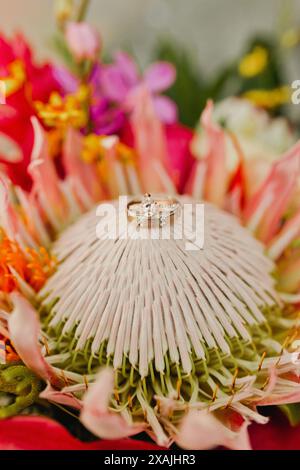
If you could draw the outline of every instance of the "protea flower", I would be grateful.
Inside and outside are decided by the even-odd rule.
[[[3,333],[27,368],[43,379],[47,386],[41,395],[44,399],[80,410],[81,422],[100,438],[118,439],[145,431],[160,445],[167,446],[174,442],[186,448],[198,449],[224,445],[231,448],[250,448],[246,428],[252,420],[263,424],[268,420],[256,409],[260,405],[300,402],[299,368],[297,350],[299,289],[299,257],[296,241],[299,234],[299,213],[294,200],[299,172],[300,142],[290,149],[273,167],[269,175],[252,197],[245,202],[242,172],[244,162],[242,156],[236,174],[229,174],[225,160],[225,130],[212,122],[213,104],[209,103],[202,118],[208,137],[207,152],[200,171],[198,167],[189,178],[185,195],[177,198],[183,203],[205,200],[205,245],[203,250],[184,252],[184,240],[109,240],[104,229],[96,232],[96,208],[100,200],[114,199],[123,194],[133,195],[148,192],[174,194],[176,190],[164,129],[155,114],[148,92],[142,89],[136,96],[131,122],[134,139],[134,152],[114,138],[100,138],[98,151],[89,156],[88,148],[95,148],[73,129],[68,130],[63,156],[66,177],[61,181],[48,154],[46,137],[39,123],[34,120],[35,142],[30,169],[33,185],[32,193],[26,193],[3,178],[1,184],[1,224],[3,232],[1,268],[2,304],[1,322]],[[276,282],[281,269],[286,274],[282,281]]]

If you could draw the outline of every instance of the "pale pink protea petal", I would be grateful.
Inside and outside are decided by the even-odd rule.
[[[105,188],[108,193],[113,200],[121,195],[127,195],[129,192],[128,182],[125,173],[125,166],[121,162],[117,154],[117,146],[119,142],[119,138],[116,136],[108,136],[102,139],[101,144],[103,149],[105,153],[105,162],[104,162],[106,171],[110,178],[106,178],[104,174],[105,182]]]
[[[27,246],[35,247],[36,246],[35,242],[28,231],[10,200],[9,191],[9,183],[7,179],[4,175],[0,175],[0,227],[2,227],[9,238],[18,242],[23,249]]]
[[[0,224],[10,238],[15,239],[15,237],[18,232],[18,222],[17,215],[9,199],[9,192],[8,183],[5,177],[0,175]]]
[[[44,131],[36,118],[32,118],[32,123],[34,130],[34,144],[31,163],[29,167],[29,171],[32,177],[34,185],[33,190],[38,196],[38,198],[44,210],[53,223],[55,223],[55,218],[58,217],[61,222],[65,221],[67,214],[67,207],[61,190],[59,184],[59,179],[53,162],[49,155],[47,138]]]
[[[144,78],[146,84],[148,88],[151,93],[160,93],[172,86],[176,79],[176,68],[171,64],[167,62],[157,62],[153,64],[146,70]]]
[[[223,207],[225,202],[225,197],[228,187],[228,178],[226,166],[225,141],[225,135],[223,130],[214,124],[212,120],[213,110],[213,102],[209,101],[203,113],[201,122],[204,130],[206,132],[208,140],[208,152],[206,156],[207,166],[205,190],[205,199],[220,207]]]
[[[4,162],[12,163],[16,163],[22,161],[23,157],[22,149],[21,148],[17,142],[16,142],[8,136],[1,132],[0,133],[0,160]]]
[[[207,410],[199,411],[194,410],[189,412],[187,416],[183,420],[179,430],[179,434],[176,438],[176,443],[182,448],[190,450],[206,450],[221,446],[236,450],[251,450],[247,429],[249,423],[245,422],[237,433],[228,428],[223,424],[211,413],[210,414]]]
[[[81,415],[81,421],[87,429],[100,438],[113,440],[114,439],[120,439],[141,433],[145,429],[143,425],[129,425],[121,415],[116,412],[109,411],[109,404],[114,388],[114,372],[110,369],[105,369],[100,372],[96,381],[93,385],[91,385],[83,400],[83,409]]]
[[[205,180],[207,169],[207,162],[203,160],[197,162],[192,171],[189,179],[185,187],[185,192],[190,195],[196,200],[200,200],[204,198],[204,192]]]
[[[83,409],[82,408],[82,402],[78,399],[71,393],[64,392],[63,390],[59,391],[53,388],[53,386],[49,383],[46,389],[40,394],[40,398],[44,399],[50,402],[55,403],[73,408],[79,410]]]
[[[278,259],[284,251],[291,243],[296,237],[300,235],[300,209],[284,226],[277,236],[274,238],[269,246],[268,252],[269,256],[273,259]]]
[[[257,406],[277,406],[282,405],[295,404],[300,402],[300,389],[299,384],[297,388],[289,393],[284,394],[280,393],[278,395],[274,394],[272,396],[272,394],[268,397],[264,398],[256,403]]]
[[[17,292],[11,293],[11,298],[14,308],[12,313],[9,318],[8,325],[11,340],[18,354],[26,366],[35,373],[46,381],[51,383],[54,386],[58,386],[61,384],[61,380],[57,375],[54,370],[46,361],[42,354],[40,344],[39,346],[40,330],[40,326],[37,313],[30,303],[21,295]]]
[[[168,164],[166,140],[163,127],[154,110],[153,102],[148,90],[144,87],[140,87],[132,97],[131,105],[133,106],[133,111],[131,121],[135,142],[135,146],[139,159],[139,168],[144,190],[148,192],[158,193],[163,192],[168,192],[172,194],[176,193],[175,187],[168,175],[171,174]]]
[[[104,197],[104,193],[101,187],[95,164],[86,164],[82,159],[82,148],[83,146],[82,135],[74,129],[70,127],[67,132],[63,154],[63,162],[66,173],[71,178],[74,194],[80,201],[81,203],[85,202],[81,200],[80,195],[83,189],[89,195],[93,202],[97,202]]]
[[[256,232],[258,237],[265,243],[269,243],[278,230],[281,219],[289,204],[294,193],[300,171],[300,140],[283,158],[275,163],[271,172],[264,184],[260,189],[250,200],[246,207],[244,217],[249,227]]]

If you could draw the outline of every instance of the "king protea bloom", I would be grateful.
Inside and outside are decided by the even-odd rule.
[[[96,208],[101,200],[115,199],[120,195],[136,195],[145,192],[175,194],[176,188],[164,129],[156,116],[149,92],[144,87],[136,96],[131,122],[135,148],[131,155],[116,138],[99,138],[99,162],[92,158],[89,163],[85,138],[72,128],[68,131],[62,158],[65,170],[65,180],[60,179],[48,152],[45,132],[34,119],[35,140],[30,171],[33,182],[32,193],[27,193],[1,178],[1,220],[4,259],[1,263],[0,280],[3,297],[0,316],[2,332],[26,367],[46,383],[41,398],[79,410],[81,422],[97,437],[116,440],[146,432],[160,445],[168,446],[175,442],[184,448],[205,449],[221,445],[234,449],[249,449],[247,427],[251,422],[266,423],[267,419],[256,409],[261,405],[300,403],[299,364],[296,348],[298,335],[297,305],[300,301],[300,255],[296,242],[299,236],[299,213],[291,203],[295,195],[300,168],[300,143],[296,144],[273,165],[271,171],[252,197],[245,203],[242,173],[244,162],[242,151],[235,175],[226,166],[225,132],[212,120],[213,104],[209,103],[202,118],[207,134],[207,150],[200,169],[196,166],[186,186],[186,195],[176,197],[182,202],[205,201],[205,244],[203,250],[184,251],[185,240],[142,240],[138,238],[110,240],[104,226],[97,227]],[[136,221],[130,226],[133,233],[137,231]],[[281,271],[285,273],[284,281],[278,280]]]

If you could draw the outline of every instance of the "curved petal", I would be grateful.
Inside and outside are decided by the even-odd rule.
[[[205,159],[207,164],[205,190],[205,197],[208,201],[213,203],[220,207],[224,207],[226,193],[228,188],[228,171],[226,167],[225,140],[225,135],[223,130],[214,124],[212,119],[213,109],[213,102],[209,101],[202,115],[201,123],[208,137],[208,150]]]
[[[245,210],[244,216],[249,228],[256,232],[258,237],[265,243],[269,243],[278,230],[281,219],[287,209],[296,188],[298,179],[300,172],[300,140],[286,155],[274,164],[270,174],[262,186],[250,200]],[[267,209],[272,208],[272,210]]]
[[[18,144],[17,142],[16,142],[8,136],[0,132],[0,160],[5,162],[12,163],[20,162],[23,158],[23,154],[22,150]]]
[[[145,82],[148,88],[151,93],[160,93],[172,86],[176,79],[176,68],[171,64],[167,62],[156,62],[149,67],[146,71],[144,77]]]
[[[114,385],[114,372],[110,369],[105,369],[100,372],[96,381],[90,388],[84,397],[83,404],[83,409],[81,415],[81,421],[87,429],[97,436],[104,439],[120,439],[141,433],[145,429],[144,425],[129,425],[121,415],[116,412],[111,412],[108,408],[111,397],[113,393]]]
[[[64,390],[60,391],[57,390],[53,388],[51,384],[48,384],[47,388],[40,394],[40,398],[44,399],[50,402],[59,404],[70,407],[79,410],[83,409],[82,408],[82,402],[78,399],[71,393],[64,392]]]
[[[130,84],[126,82],[123,76],[122,72],[116,64],[112,64],[103,68],[101,79],[102,86],[105,97],[114,102],[122,104],[126,99],[128,94],[132,88]]]
[[[140,87],[132,97],[131,105],[133,109],[131,121],[135,143],[135,148],[139,158],[139,164],[140,174],[143,184],[143,188],[146,192],[155,193],[168,192],[172,194],[176,193],[176,189],[172,181],[169,176],[170,172],[170,165],[167,152],[167,143],[164,129],[154,110],[153,102],[148,90],[144,87]]]
[[[247,431],[248,423],[244,422],[239,431],[235,433],[226,427],[208,411],[194,411],[189,412],[187,416],[183,420],[177,437],[176,438],[176,443],[183,448],[190,450],[205,450],[212,449],[219,446],[223,446],[235,450],[251,450],[250,444]]]
[[[116,63],[119,69],[122,74],[123,78],[129,87],[133,87],[137,85],[139,81],[139,77],[138,70],[136,64],[132,58],[127,53],[120,51],[118,51],[115,55]]]
[[[71,179],[73,183],[73,188],[75,197],[77,196],[84,205],[84,200],[81,200],[80,195],[83,189],[89,196],[93,203],[99,201],[104,195],[103,190],[102,192],[100,182],[95,165],[84,163],[81,157],[82,149],[83,145],[82,140],[82,135],[74,129],[70,127],[67,132],[63,153],[63,163],[67,174]]]
[[[10,297],[14,306],[13,311],[9,318],[8,325],[11,340],[19,356],[27,367],[46,381],[57,387],[61,385],[62,381],[57,375],[54,370],[46,361],[42,354],[39,343],[40,333],[40,326],[37,313],[30,303],[21,295],[19,293],[13,292]]]
[[[44,210],[52,223],[58,226],[60,224],[56,220],[57,216],[60,222],[65,222],[66,216],[68,211],[66,205],[59,183],[59,179],[55,167],[53,160],[49,157],[48,144],[45,133],[37,118],[32,118],[32,125],[34,129],[34,146],[32,152],[32,160],[29,168],[29,172],[32,177],[34,185],[33,190],[37,193]]]
[[[154,104],[154,108],[156,112],[157,115],[161,121],[162,122],[166,124],[173,124],[177,121],[178,115],[178,110],[176,104],[169,98],[165,96],[158,96],[153,98]]]
[[[284,251],[292,242],[296,237],[300,235],[300,209],[291,219],[286,222],[282,229],[278,234],[272,241],[268,249],[269,256],[273,259],[278,259]]]

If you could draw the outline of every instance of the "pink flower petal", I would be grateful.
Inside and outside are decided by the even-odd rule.
[[[66,33],[65,31],[66,40],[70,50],[78,62],[87,59],[93,61],[97,59],[99,53],[101,48],[101,39],[97,29],[87,23],[83,23],[69,22],[66,27]]]
[[[115,65],[110,65],[103,68],[101,80],[103,90],[105,97],[114,102],[122,104],[126,100],[127,96],[131,89],[130,85],[124,81],[124,78],[118,66],[114,64]]]
[[[287,209],[296,188],[298,179],[300,172],[300,140],[287,154],[273,165],[273,169],[263,185],[251,199],[246,207],[244,216],[250,228],[256,231],[258,238],[266,243],[269,243],[278,230],[281,219]]]
[[[68,69],[62,66],[56,65],[53,69],[53,73],[54,77],[57,81],[65,94],[73,94],[77,91],[80,84],[79,80],[73,75],[70,73]]]
[[[193,131],[186,127],[178,123],[174,123],[174,124],[166,126],[165,130],[166,136],[169,161],[169,167],[172,173],[172,178],[179,192],[182,193],[187,182],[192,172],[193,167],[196,162],[190,151],[190,146],[193,136]]]
[[[136,64],[132,58],[126,53],[120,51],[115,54],[116,63],[118,67],[118,68],[122,75],[124,80],[129,87],[133,87],[137,85],[138,85],[139,80],[139,76],[138,71]]]
[[[83,404],[83,409],[81,415],[81,421],[87,429],[91,431],[95,435],[101,438],[108,439],[120,439],[141,433],[145,429],[145,425],[129,425],[119,413],[110,411],[108,408],[111,397],[113,393],[114,385],[114,372],[109,369],[105,369],[100,372],[96,381],[89,389],[84,397]]]
[[[176,438],[176,443],[182,448],[190,450],[206,450],[221,446],[236,450],[251,450],[251,448],[247,431],[248,423],[244,422],[239,431],[237,432],[232,431],[219,421],[213,414],[206,411],[198,411],[194,410],[189,412],[187,416],[183,420],[177,437]]]
[[[178,110],[176,104],[169,98],[165,96],[158,96],[153,98],[155,111],[157,115],[161,121],[162,122],[166,124],[173,124],[177,121],[178,115]]]
[[[269,247],[268,252],[269,256],[273,259],[278,259],[284,251],[292,242],[294,240],[300,235],[300,209],[291,219],[286,222],[282,229],[278,234],[272,241]]]
[[[15,239],[19,231],[19,223],[16,211],[12,205],[9,198],[9,191],[8,182],[6,177],[0,175],[0,223],[2,227],[6,232],[6,233],[10,238]]]
[[[228,188],[228,172],[226,168],[225,139],[224,131],[213,123],[212,119],[213,109],[213,105],[212,101],[209,101],[202,115],[202,120],[201,120],[203,128],[207,135],[208,143],[208,151],[205,157],[207,164],[205,191],[205,198],[209,201],[220,207],[224,207],[226,193]]]
[[[160,93],[164,91],[170,87],[174,83],[176,79],[176,71],[175,67],[171,64],[167,62],[158,62],[151,65],[146,71],[144,77],[145,82],[148,88],[151,93]]]
[[[12,313],[9,318],[8,326],[11,340],[18,354],[26,366],[35,373],[46,381],[57,387],[61,385],[61,379],[59,379],[53,368],[48,364],[42,354],[39,343],[40,335],[40,326],[37,313],[30,303],[21,295],[15,292],[11,294],[11,298],[14,308]]]
[[[139,158],[139,168],[144,190],[148,192],[158,193],[165,192],[172,194],[177,193],[173,183],[169,177],[170,171],[170,165],[167,152],[167,145],[166,136],[162,124],[155,113],[153,102],[148,90],[144,87],[140,87],[132,96],[132,100],[131,104],[133,109],[131,120],[135,143],[135,148]]]
[[[23,154],[22,150],[18,144],[17,142],[16,142],[8,136],[1,132],[0,133],[0,161],[8,162],[9,163],[13,163],[20,162],[23,158]],[[0,106],[0,112],[1,110],[1,104]]]
[[[51,384],[48,384],[47,388],[40,394],[40,398],[44,399],[50,402],[55,403],[73,408],[79,410],[83,409],[82,408],[82,402],[78,399],[71,393],[64,392],[63,390],[59,391],[53,388]]]
[[[88,164],[84,163],[81,157],[83,144],[82,135],[74,129],[70,127],[67,132],[63,153],[63,163],[66,173],[72,182],[74,194],[84,206],[84,198],[80,198],[82,191],[88,194],[92,202],[99,201],[104,195],[97,172],[96,166],[93,164]]]
[[[28,170],[32,177],[34,185],[33,186],[33,191],[43,198],[43,208],[47,210],[48,213],[55,213],[59,220],[63,222],[65,221],[67,213],[67,208],[59,184],[59,180],[54,163],[49,154],[46,135],[37,118],[32,118],[32,123],[34,130],[34,146],[32,152],[32,159]]]

